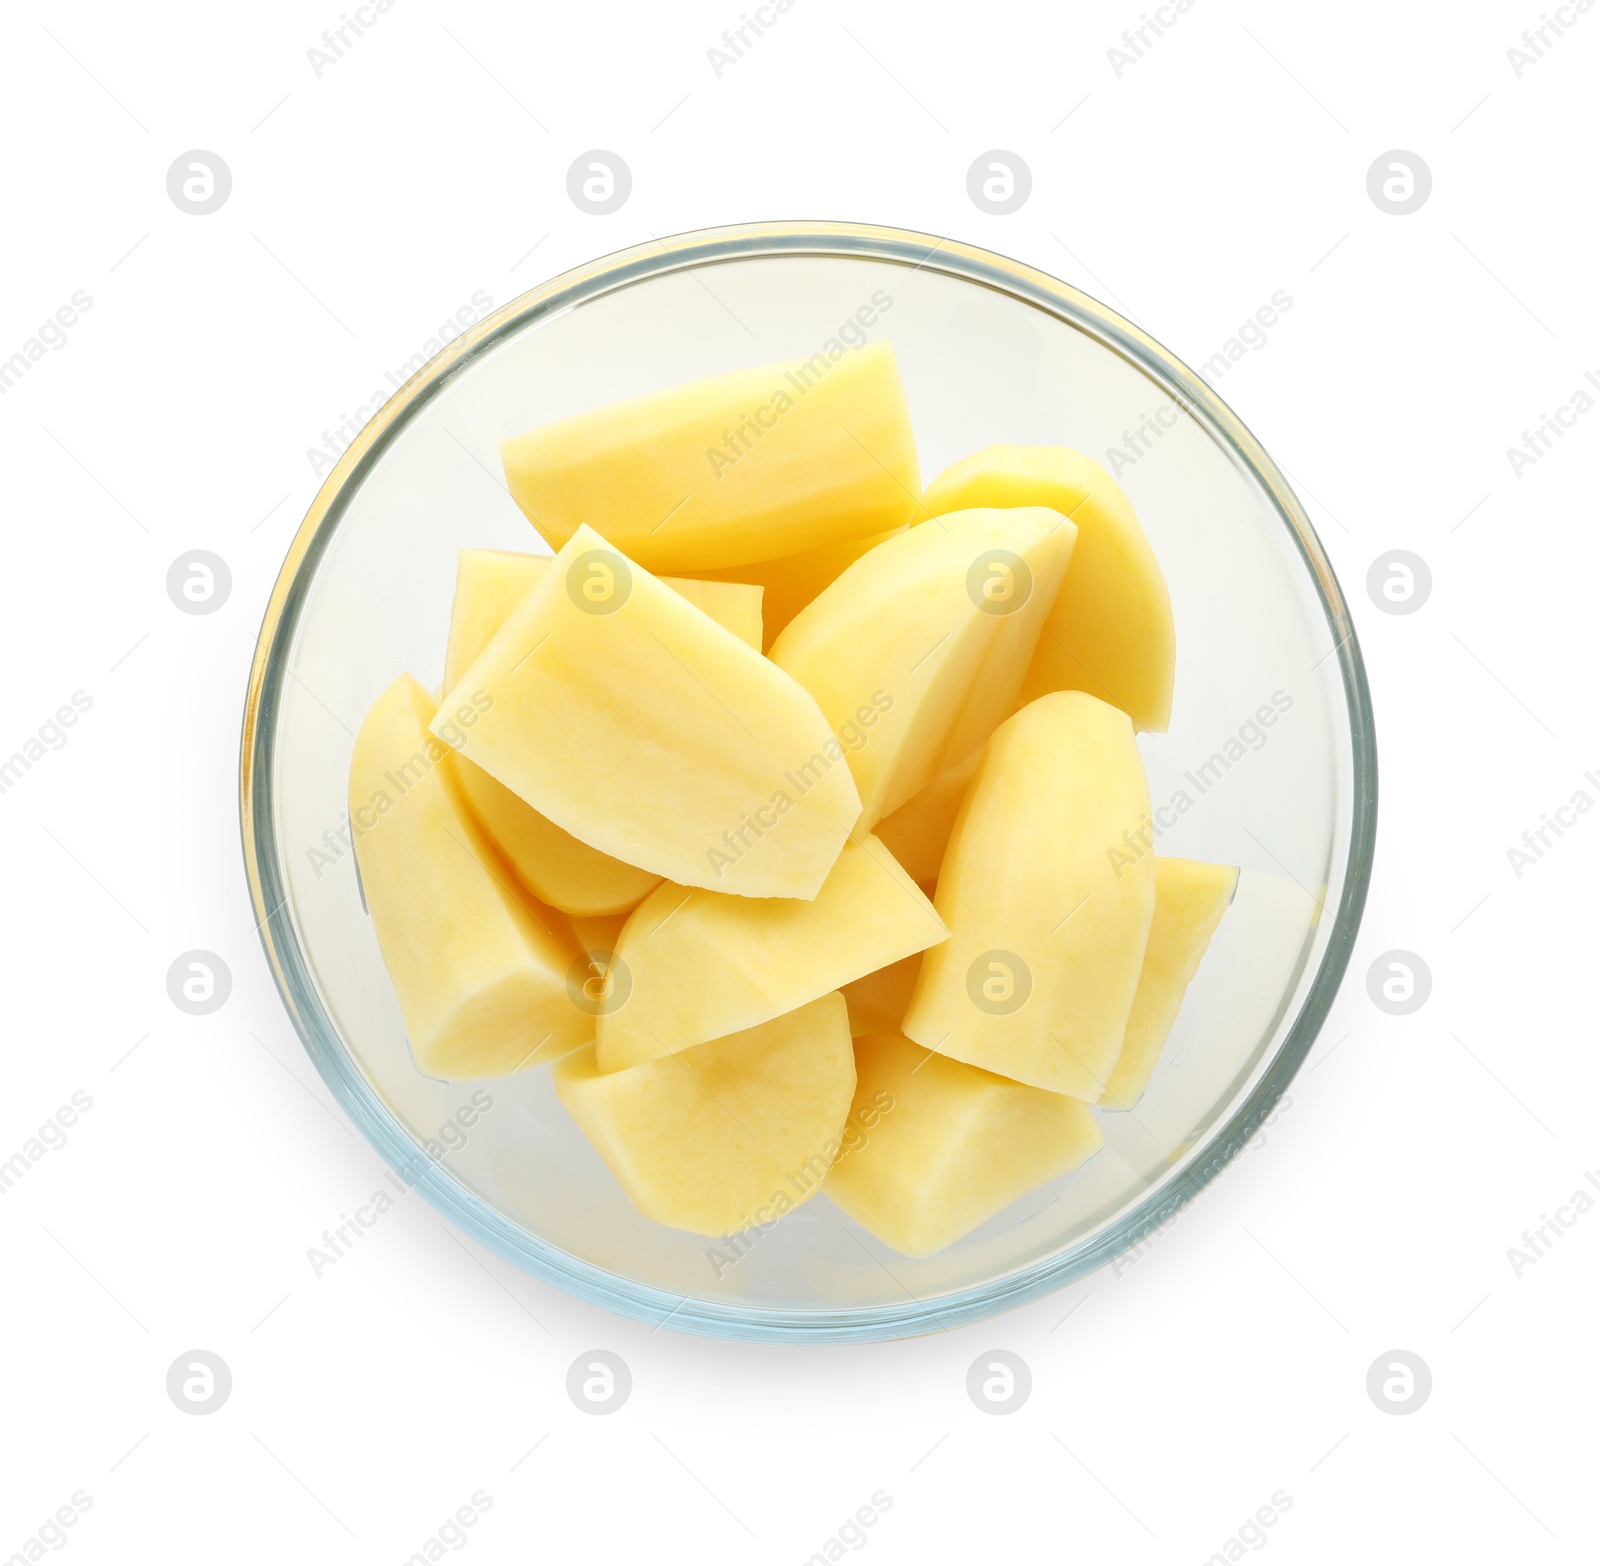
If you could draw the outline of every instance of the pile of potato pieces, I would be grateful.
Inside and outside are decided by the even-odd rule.
[[[557,1095],[644,1216],[713,1238],[764,1227],[821,1191],[879,1240],[912,1257],[932,1254],[1098,1150],[1103,1136],[1091,1107],[1129,1109],[1143,1091],[1238,877],[1235,868],[1155,856],[1137,731],[1167,727],[1176,645],[1168,588],[1127,498],[1098,464],[1065,447],[992,446],[950,467],[925,490],[893,348],[879,341],[853,352],[712,377],[548,424],[502,444],[508,490],[554,555],[462,551],[440,691],[402,674],[369,710],[352,752],[349,809],[364,893],[419,1071],[448,1080],[500,1076],[553,1062]]]

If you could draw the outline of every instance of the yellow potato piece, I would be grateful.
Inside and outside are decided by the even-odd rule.
[[[619,1180],[638,1211],[656,1222],[715,1238],[739,1233],[788,1212],[814,1195],[841,1145],[856,1078],[844,1000],[834,992],[782,1017],[685,1052],[620,1071],[600,1073],[591,1047],[560,1061],[554,1082],[560,1100]]]
[[[981,746],[940,772],[934,779],[876,826],[878,837],[919,885],[935,885],[948,842],[962,803],[983,755]]]
[[[824,1191],[849,1217],[897,1251],[918,1258],[942,1250],[1034,1188],[1083,1164],[1103,1143],[1094,1115],[1081,1100],[1021,1084],[925,1050],[901,1037],[882,1035],[856,1039],[857,1087],[850,1119],[864,1127],[859,1145],[847,1144],[826,1180]]]
[[[927,953],[902,1031],[919,1044],[1035,1087],[1097,1102],[1119,1054],[1139,978],[1155,902],[1154,858],[1136,837],[1149,815],[1148,790],[1130,719],[1123,712],[1081,692],[1057,692],[1026,706],[994,732],[951,836],[934,901],[953,938]]]
[[[621,972],[615,1005],[603,1008],[596,1020],[596,1064],[605,1073],[632,1066],[756,1025],[794,1009],[869,972],[948,938],[931,902],[875,839],[869,837],[846,845],[813,901],[737,897],[664,883],[629,917],[617,947],[616,965]]]
[[[593,1020],[570,1000],[566,978],[579,949],[561,916],[526,896],[501,865],[457,791],[452,752],[427,731],[436,707],[432,697],[410,675],[402,675],[373,704],[355,740],[349,782],[350,812],[362,885],[382,955],[397,994],[416,1066],[426,1074],[451,1079],[499,1076],[552,1060],[593,1038]]]
[[[536,897],[573,916],[592,917],[628,911],[659,883],[659,876],[601,853],[560,828],[471,761],[459,757],[457,777],[480,822],[520,880]],[[490,550],[461,550],[445,667],[446,689],[453,689],[551,561],[551,557]],[[664,583],[755,648],[761,644],[761,588],[666,578]]]
[[[865,975],[840,987],[848,1008],[852,1035],[856,1037],[884,1033],[898,1033],[915,987],[922,960],[921,953],[917,953]]]
[[[509,617],[515,607],[549,565],[553,556],[484,549],[462,549],[458,554],[457,579],[445,663],[445,689],[452,689]],[[662,582],[759,651],[763,645],[762,591],[759,585],[665,577]]]
[[[1236,890],[1239,872],[1235,867],[1177,858],[1155,858],[1155,907],[1139,981],[1119,1056],[1107,1082],[1102,1108],[1130,1109],[1144,1092],[1180,1010],[1183,997]]]
[[[582,526],[446,698],[452,712],[469,696],[483,706],[476,725],[438,734],[539,812],[591,848],[678,883],[752,897],[815,897],[861,810],[844,752],[813,697],[783,671]]]
[[[1025,703],[1054,690],[1082,690],[1126,711],[1140,730],[1165,731],[1170,720],[1175,660],[1175,632],[1169,591],[1159,565],[1126,495],[1100,465],[1070,448],[996,445],[954,464],[932,481],[922,503],[933,516],[974,507],[1047,505],[1072,518],[1079,531],[1072,561],[1044,628],[1020,696]]]
[[[546,541],[559,549],[586,523],[630,557],[652,571],[697,572],[781,557],[887,531],[910,522],[920,494],[919,469],[906,401],[892,347],[880,341],[859,349],[725,374],[669,388],[552,423],[503,442],[500,450],[511,495]]]
[[[1059,514],[1043,507],[958,512],[890,538],[849,567],[790,623],[771,648],[770,658],[814,695],[836,732],[845,740],[864,811],[855,831],[863,833],[925,786],[940,771],[978,746],[1013,706],[1042,625],[1072,552],[1075,528]]]
[[[812,601],[850,565],[881,542],[906,530],[906,526],[869,537],[850,539],[793,556],[715,571],[702,572],[703,581],[759,585],[764,591],[761,607],[763,622],[763,650],[768,649],[797,613]]]

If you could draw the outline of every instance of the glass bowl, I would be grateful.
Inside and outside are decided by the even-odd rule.
[[[1084,294],[1037,270],[955,241],[860,224],[761,224],[699,232],[633,249],[566,273],[472,325],[394,394],[344,452],[298,531],[267,608],[243,717],[241,797],[244,859],[266,953],[287,1009],[317,1068],[358,1127],[398,1174],[460,1228],[529,1273],[626,1316],[684,1331],[747,1340],[873,1340],[913,1335],[978,1320],[1066,1285],[1140,1242],[1222,1171],[1269,1114],[1311,1047],[1345,971],[1366,894],[1375,838],[1376,765],[1371,707],[1354,631],[1327,557],[1281,472],[1207,384],[1139,329]],[[1141,736],[1161,852],[1241,865],[1240,883],[1145,1097],[1129,1113],[1098,1112],[1106,1145],[1086,1166],[1028,1195],[939,1255],[912,1261],[882,1245],[820,1196],[737,1249],[643,1219],[556,1101],[548,1067],[489,1082],[444,1084],[416,1071],[343,834],[347,770],[355,731],[373,698],[404,669],[431,687],[440,681],[458,548],[545,549],[503,487],[498,441],[545,421],[683,380],[815,353],[863,308],[898,351],[926,479],[989,442],[1072,445],[1108,465],[1132,498],[1172,587],[1179,651],[1171,733]]]

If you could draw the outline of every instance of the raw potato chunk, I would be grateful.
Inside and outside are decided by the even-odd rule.
[[[962,511],[892,537],[855,562],[791,622],[772,647],[770,658],[813,694],[841,739],[849,738],[848,758],[864,805],[857,833],[868,831],[951,763],[968,755],[1012,709],[1045,617],[1072,554],[1075,528],[1059,514],[1043,507]]]
[[[885,1243],[909,1257],[923,1257],[943,1249],[1034,1188],[1080,1165],[1103,1145],[1101,1131],[1088,1107],[1078,1099],[1029,1087],[923,1049],[901,1037],[889,1035],[856,1039],[857,1085],[851,1119],[858,1119],[870,1108],[877,1116],[861,1143],[840,1156],[824,1185],[825,1192],[847,1215]]]
[[[1029,704],[994,732],[950,839],[934,901],[953,938],[928,951],[902,1031],[915,1042],[1028,1085],[1097,1102],[1122,1046],[1140,973],[1155,902],[1154,858],[1135,836],[1149,818],[1148,790],[1128,715],[1082,692],[1058,692]]]
[[[487,549],[466,549],[459,551],[456,584],[445,664],[445,689],[453,689],[554,557]],[[668,577],[662,582],[756,649],[761,649],[763,640],[761,587],[733,583]]]
[[[1139,982],[1119,1057],[1107,1083],[1102,1106],[1108,1109],[1130,1109],[1144,1092],[1179,1012],[1183,997],[1235,892],[1239,876],[1238,868],[1176,858],[1155,858],[1155,908]]]
[[[1084,690],[1126,711],[1140,730],[1165,731],[1169,724],[1174,676],[1175,637],[1170,597],[1164,576],[1126,495],[1100,465],[1070,448],[995,445],[952,465],[929,486],[922,503],[934,515],[980,506],[1049,506],[1070,517],[1080,530],[1072,562],[1047,620],[1022,691],[1024,703],[1054,690]]]
[[[949,935],[927,898],[874,837],[859,842],[846,845],[814,900],[752,899],[663,883],[630,917],[617,947],[617,967],[625,976],[626,997],[596,1018],[597,1067],[606,1073],[683,1050],[784,1014],[865,974],[945,939]]]
[[[878,823],[876,834],[911,876],[921,885],[936,884],[948,841],[965,795],[983,757],[981,746],[942,771],[920,791]]]
[[[632,909],[660,881],[660,876],[613,858],[581,842],[527,804],[482,768],[460,756],[457,763],[460,783],[481,824],[525,887],[538,898],[573,916],[603,916]],[[453,689],[551,562],[551,557],[489,550],[460,551],[445,670],[446,689]],[[665,583],[756,648],[761,640],[760,588],[672,579]]]
[[[852,1035],[858,1037],[871,1034],[898,1033],[913,993],[922,962],[921,954],[917,953],[852,981],[841,988],[848,1008]]]
[[[606,1074],[598,1071],[592,1047],[576,1052],[560,1063],[554,1079],[558,1096],[644,1216],[662,1224],[715,1238],[738,1233],[782,1214],[814,1196],[841,1143],[855,1083],[855,1068],[843,999],[835,992],[757,1027],[674,1056]]]
[[[893,349],[882,341],[832,359],[827,355],[725,374],[669,388],[552,423],[501,443],[503,465],[512,497],[554,549],[566,543],[583,524],[597,526],[614,546],[652,571],[698,572],[782,557],[888,531],[909,522],[918,503],[920,477],[909,415]]]
[[[440,736],[576,839],[612,857],[682,884],[754,897],[815,897],[861,809],[848,766],[831,764],[825,752],[840,749],[814,699],[783,671],[611,547],[591,529],[580,527],[455,688],[485,704],[475,726]]]
[[[497,860],[456,789],[452,752],[427,731],[436,709],[433,699],[410,675],[402,675],[378,698],[362,724],[352,756],[348,798],[362,885],[382,955],[397,994],[416,1065],[425,1074],[451,1079],[500,1076],[554,1059],[592,1038],[593,1021],[569,1001],[566,976],[578,949],[561,916],[522,894]]]
[[[825,546],[797,555],[701,574],[707,582],[755,584],[765,590],[760,609],[764,620],[762,650],[767,650],[793,618],[841,574],[849,565],[880,543],[907,528],[903,526],[884,533]]]

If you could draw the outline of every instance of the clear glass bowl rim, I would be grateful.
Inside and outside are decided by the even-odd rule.
[[[1368,891],[1376,844],[1377,762],[1371,699],[1355,630],[1331,565],[1299,501],[1262,446],[1202,379],[1146,333],[1098,301],[1042,271],[976,246],[901,229],[845,222],[763,222],[694,231],[620,251],[575,268],[516,298],[456,338],[400,388],[361,430],[318,492],[292,542],[265,611],[250,674],[241,732],[240,795],[243,858],[258,931],[283,1003],[314,1065],[351,1119],[387,1163],[454,1225],[525,1272],[626,1317],[699,1335],[758,1342],[873,1341],[913,1336],[975,1322],[1060,1289],[1112,1260],[1170,1220],[1233,1159],[1277,1104],[1316,1040],[1348,965]],[[1114,1225],[1041,1261],[985,1283],[923,1301],[826,1310],[760,1307],[681,1296],[612,1274],[526,1232],[426,1156],[369,1085],[323,1007],[287,906],[271,785],[278,711],[294,632],[319,562],[351,496],[401,429],[448,384],[507,336],[586,301],[662,274],[710,264],[770,256],[820,256],[884,261],[942,273],[1005,293],[1095,337],[1173,395],[1261,487],[1294,539],[1326,614],[1346,698],[1352,755],[1350,843],[1344,884],[1328,943],[1297,1015],[1253,1089],[1231,1116]]]

